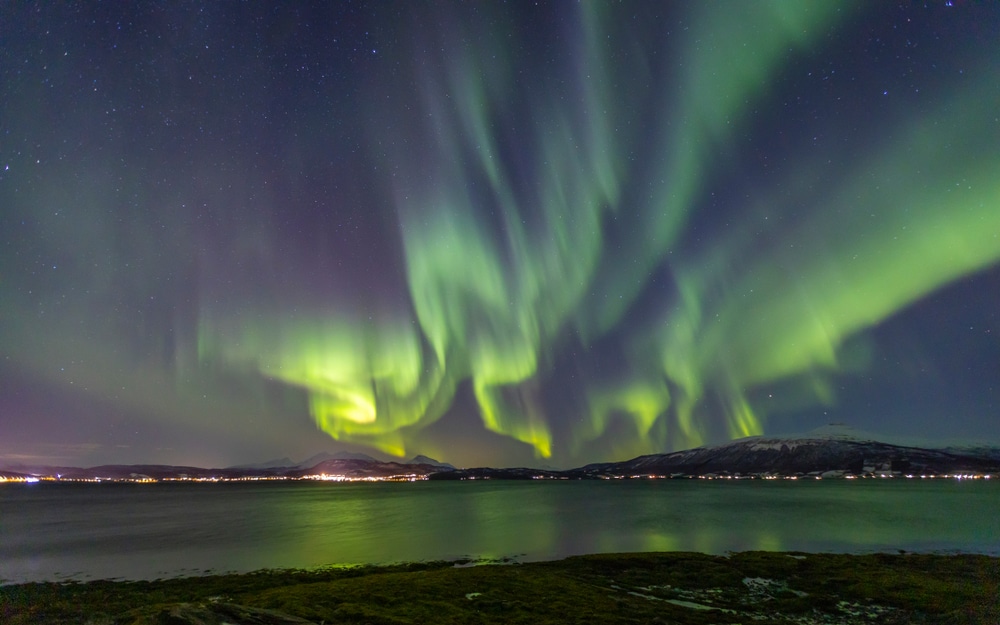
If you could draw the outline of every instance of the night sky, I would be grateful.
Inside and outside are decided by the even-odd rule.
[[[1000,439],[1000,3],[995,2],[640,2],[396,2],[238,3],[6,2],[0,8],[0,462],[79,465],[150,462],[217,466],[341,450],[364,451],[384,458],[422,453],[461,465],[575,466],[760,434],[803,432],[834,421],[883,434],[938,440]]]

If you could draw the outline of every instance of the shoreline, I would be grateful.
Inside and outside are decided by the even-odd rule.
[[[450,568],[460,569],[487,566],[549,565],[579,558],[631,557],[653,555],[687,554],[692,553],[712,558],[727,558],[749,553],[833,557],[848,557],[909,556],[943,558],[980,557],[1000,562],[1000,545],[991,550],[950,548],[917,549],[888,546],[849,550],[831,549],[808,551],[793,548],[780,550],[758,549],[715,551],[676,550],[662,551],[621,551],[532,555],[525,553],[515,553],[499,556],[460,555],[426,559],[343,562],[310,566],[267,567],[251,569],[231,569],[190,567],[167,571],[161,570],[158,575],[100,577],[95,575],[67,574],[59,573],[51,577],[20,580],[0,577],[0,599],[5,589],[33,586],[80,586],[107,584],[151,584],[196,583],[200,580],[208,580],[265,577],[276,578],[287,576],[292,579],[314,576],[320,579],[327,575],[343,575],[349,572],[359,571],[365,573]]]
[[[267,624],[364,622],[373,623],[554,623],[582,621],[613,623],[725,623],[751,620],[763,623],[875,623],[934,622],[967,623],[1000,622],[1000,557],[981,554],[899,553],[856,554],[748,551],[720,555],[686,552],[596,554],[533,562],[465,560],[273,570],[137,581],[36,582],[0,586],[0,620],[11,625],[88,623],[95,625],[174,623],[250,622]]]

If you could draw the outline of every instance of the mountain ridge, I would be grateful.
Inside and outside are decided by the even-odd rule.
[[[981,454],[961,454],[950,451],[895,445],[878,441],[829,438],[777,438],[754,437],[709,447],[703,447],[666,454],[645,455],[620,463],[595,463],[581,467],[580,471],[592,474],[668,475],[673,476],[716,475],[757,475],[761,476],[820,475],[837,472],[843,475],[883,475],[942,474],[995,472],[1000,462]]]
[[[979,475],[1000,474],[1000,446],[980,445],[963,448],[950,447],[937,449],[886,443],[849,428],[832,426],[813,433],[788,436],[756,436],[675,452],[643,455],[625,461],[591,463],[577,468],[565,470],[518,467],[507,468],[481,467],[459,469],[420,454],[407,461],[381,461],[365,454],[346,452],[317,454],[299,463],[281,465],[286,459],[219,469],[155,464],[103,465],[88,468],[0,466],[0,478],[19,482],[25,477],[70,480],[225,480],[322,479],[362,480],[375,479],[421,479],[444,480],[479,479],[587,479],[718,477],[841,477]]]

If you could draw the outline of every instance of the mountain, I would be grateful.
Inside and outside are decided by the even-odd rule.
[[[33,477],[32,475],[4,469],[0,469],[0,481],[12,480],[17,481],[24,481]]]
[[[969,445],[947,446],[941,450],[957,455],[976,457],[995,462],[1000,464],[1000,447],[998,447],[982,444],[969,444]]]
[[[442,480],[483,479],[615,479],[635,477],[672,477],[676,478],[712,476],[771,477],[856,477],[875,476],[1000,474],[1000,448],[987,445],[938,449],[880,442],[876,435],[839,424],[832,424],[805,434],[777,437],[751,437],[720,444],[671,453],[646,455],[621,462],[597,463],[566,471],[522,468],[500,469],[484,467],[432,474],[429,479]]]
[[[36,471],[26,472],[0,471],[0,475],[9,480],[22,481],[27,477],[58,478],[62,480],[139,481],[148,480],[158,481],[167,480],[232,480],[303,479],[395,479],[422,478],[432,473],[448,470],[441,467],[424,464],[407,464],[360,459],[327,459],[311,467],[237,468],[232,467],[221,469],[165,465],[103,465],[87,468],[74,468],[60,467],[60,472]]]
[[[282,477],[294,479],[320,475],[333,476],[329,479],[341,478],[354,480],[361,479],[376,479],[399,478],[406,476],[418,477],[422,478],[434,473],[447,470],[437,466],[426,464],[405,464],[397,462],[383,462],[372,459],[368,460],[356,458],[337,458],[325,460],[311,467],[299,468],[285,472]]]
[[[66,480],[135,480],[150,479],[154,480],[173,479],[232,479],[250,474],[257,476],[268,475],[274,475],[273,470],[249,469],[208,469],[199,467],[167,465],[101,465],[87,468],[68,468],[59,473],[60,478]]]
[[[274,469],[308,469],[328,460],[359,460],[376,463],[380,461],[369,455],[361,453],[341,451],[335,453],[321,452],[299,462],[295,462],[287,457],[280,458],[258,463],[235,465],[226,468],[226,470],[251,470]]]
[[[448,469],[455,469],[455,467],[448,463],[444,463],[423,455],[418,455],[404,463],[409,465],[414,464],[421,464]]]
[[[227,469],[270,469],[294,466],[295,464],[289,457],[284,457],[279,459],[275,459],[259,463],[246,464],[227,467]]]
[[[346,452],[318,454],[294,465],[286,458],[259,464],[218,469],[163,465],[105,465],[88,468],[6,466],[0,474],[5,480],[21,480],[31,477],[89,480],[161,480],[180,479],[203,480],[317,479],[338,480],[394,480],[417,479],[450,480],[501,479],[615,479],[635,477],[844,477],[990,474],[1000,476],[1000,448],[981,444],[940,449],[880,442],[872,435],[835,424],[806,434],[781,437],[751,437],[720,444],[671,453],[646,455],[621,462],[594,463],[572,470],[485,467],[460,469],[420,454],[407,462],[383,462],[365,454]]]
[[[428,479],[441,481],[446,480],[456,481],[461,480],[500,480],[575,479],[594,479],[600,476],[567,471],[549,470],[523,467],[507,468],[478,467],[465,469],[440,470],[428,475]]]
[[[421,455],[407,462],[383,462],[365,454],[342,451],[334,454],[326,453],[317,454],[299,463],[283,458],[255,464],[215,468],[150,464],[132,465],[103,465],[86,468],[70,467],[13,465],[0,468],[0,481],[24,481],[35,478],[71,480],[132,481],[155,480],[219,480],[316,479],[397,479],[422,478],[434,473],[452,471],[454,467]]]
[[[32,477],[43,476],[54,476],[74,471],[81,470],[77,467],[73,467],[49,465],[31,465],[20,463],[6,463],[0,465],[0,469],[6,475],[20,475]]]
[[[314,455],[298,463],[294,464],[290,463],[284,466],[292,466],[305,469],[313,467],[324,461],[331,460],[358,460],[377,463],[381,461],[369,455],[362,453],[344,451],[340,451],[335,453],[322,452]]]
[[[765,475],[795,476],[802,475],[844,476],[883,475],[942,475],[992,473],[1000,472],[1000,459],[980,454],[966,454],[953,451],[894,445],[871,440],[861,440],[846,436],[813,436],[800,438],[754,437],[673,453],[642,456],[625,462],[592,464],[573,471],[596,477],[648,476]]]

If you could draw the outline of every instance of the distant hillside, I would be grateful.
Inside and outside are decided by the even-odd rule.
[[[285,459],[254,465],[212,469],[184,466],[156,465],[105,465],[83,469],[66,467],[7,467],[0,475],[9,480],[40,477],[67,479],[152,480],[188,479],[196,480],[323,479],[418,479],[451,480],[474,479],[600,479],[642,477],[671,477],[676,478],[714,476],[764,477],[842,477],[983,474],[1000,475],[1000,448],[982,445],[937,449],[891,444],[874,440],[871,436],[841,427],[833,427],[803,435],[784,437],[754,437],[672,453],[646,455],[622,462],[596,463],[565,471],[551,469],[487,467],[460,469],[420,454],[407,462],[384,462],[366,455],[346,452],[317,454],[296,465]]]
[[[434,459],[424,455],[418,455],[405,463],[409,465],[417,465],[421,464],[450,469],[456,469],[452,464],[440,462]]]
[[[287,457],[260,463],[228,467],[228,469],[310,469],[330,460],[353,460],[379,464],[384,462],[365,453],[342,451],[332,453],[322,451],[299,462],[294,462]],[[439,461],[424,455],[418,455],[403,463],[409,465],[426,465],[454,469],[453,465]]]
[[[329,460],[358,460],[368,462],[377,463],[381,461],[369,455],[362,453],[344,451],[340,451],[335,453],[322,452],[314,455],[300,462],[289,466],[294,466],[298,468],[307,469]]]
[[[309,476],[326,476],[330,479],[340,478],[349,479],[385,479],[403,476],[423,477],[435,472],[446,471],[443,467],[426,464],[407,464],[358,459],[328,459],[310,467],[241,468],[235,467],[220,469],[165,465],[104,465],[86,468],[73,468],[61,467],[59,472],[40,471],[20,472],[4,471],[0,474],[13,479],[22,479],[26,477],[57,477],[63,480],[107,480],[111,481],[168,480],[233,480],[256,479],[299,479]]]
[[[783,476],[806,475],[860,475],[925,474],[938,475],[970,473],[994,473],[1000,471],[1000,461],[981,453],[965,454],[952,450],[940,450],[900,446],[869,440],[854,440],[846,437],[828,438],[776,438],[752,437],[714,446],[703,447],[674,453],[642,456],[625,462],[592,464],[574,471],[593,476],[638,476],[749,475],[779,475]]]
[[[0,481],[7,480],[15,480],[22,481],[32,477],[30,474],[7,470],[3,469],[5,470],[0,470]]]
[[[597,463],[565,471],[518,468],[508,469],[476,468],[432,475],[430,479],[597,479],[643,477],[745,476],[750,477],[820,477],[988,474],[1000,475],[1000,448],[989,446],[937,449],[890,444],[874,440],[874,435],[838,425],[830,425],[808,434],[786,437],[751,437],[720,444],[671,453],[646,455],[622,462]]]
[[[295,463],[288,457],[281,458],[258,463],[244,464],[227,467],[227,469],[268,469],[294,466]]]
[[[411,475],[419,477],[424,477],[443,470],[440,466],[425,464],[405,464],[397,462],[383,462],[375,460],[351,459],[329,459],[307,468],[300,468],[287,471],[282,474],[290,478],[299,478],[318,475],[341,476],[348,479],[360,479],[371,478],[378,479],[398,476]]]

